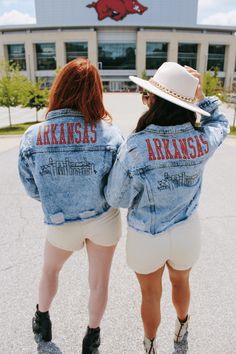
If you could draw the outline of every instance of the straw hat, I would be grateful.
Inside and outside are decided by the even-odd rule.
[[[210,116],[210,114],[197,106],[194,102],[195,100],[195,95],[199,81],[197,78],[192,75],[182,66],[176,63],[172,62],[164,62],[159,68],[156,72],[154,76],[149,80],[144,80],[133,76],[129,76],[130,80],[139,86],[152,93],[160,97],[177,105],[192,111],[206,116]]]

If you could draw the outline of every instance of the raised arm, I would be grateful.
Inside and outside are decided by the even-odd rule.
[[[220,102],[218,98],[214,96],[210,97],[205,97],[202,88],[202,82],[201,74],[191,67],[185,66],[186,70],[199,80],[199,83],[196,91],[195,98],[199,107],[211,114],[210,117],[202,116],[200,121],[202,130],[206,135],[211,149],[213,153],[217,147],[221,144],[229,132],[229,125],[228,121],[224,115],[224,114],[219,111]]]
[[[217,97],[207,97],[198,103],[199,107],[205,110],[211,114],[211,117],[202,116],[200,121],[202,130],[206,135],[208,139],[211,148],[216,149],[223,141],[226,137],[229,132],[229,123],[224,114],[219,111],[220,102]]]

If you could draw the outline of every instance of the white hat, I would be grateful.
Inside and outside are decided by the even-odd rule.
[[[132,81],[146,90],[160,97],[177,105],[187,109],[201,114],[207,116],[211,115],[194,104],[195,99],[195,95],[199,81],[197,78],[192,75],[182,66],[174,62],[164,62],[159,68],[156,72],[154,76],[149,80],[144,80],[133,76],[129,76],[130,80]]]

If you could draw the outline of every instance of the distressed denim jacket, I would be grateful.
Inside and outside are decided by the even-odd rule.
[[[32,126],[27,130],[21,141],[18,166],[21,180],[27,192],[31,197],[41,201],[46,223],[56,225],[62,224],[66,222],[85,220],[99,215],[105,212],[110,208],[104,196],[104,190],[110,170],[115,160],[118,149],[123,141],[118,129],[102,120],[96,124],[87,124],[80,112],[69,109],[60,109],[48,113],[46,121]]]
[[[174,225],[188,218],[194,211],[198,205],[202,182],[203,171],[207,161],[222,142],[229,131],[228,122],[218,110],[219,102],[216,97],[209,97],[200,102],[199,106],[211,114],[211,117],[201,116],[201,127],[196,130],[190,123],[174,126],[163,127],[151,124],[142,131],[130,135],[127,140],[121,147],[114,165],[110,174],[105,192],[106,198],[110,206],[128,208],[128,226],[151,236],[157,235]]]

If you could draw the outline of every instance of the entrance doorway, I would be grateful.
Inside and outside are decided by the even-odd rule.
[[[110,81],[109,84],[109,91],[112,92],[122,92],[127,91],[127,86],[125,82],[123,81]]]
[[[131,81],[127,81],[109,80],[104,80],[102,83],[104,92],[136,92],[137,90],[137,86]]]

